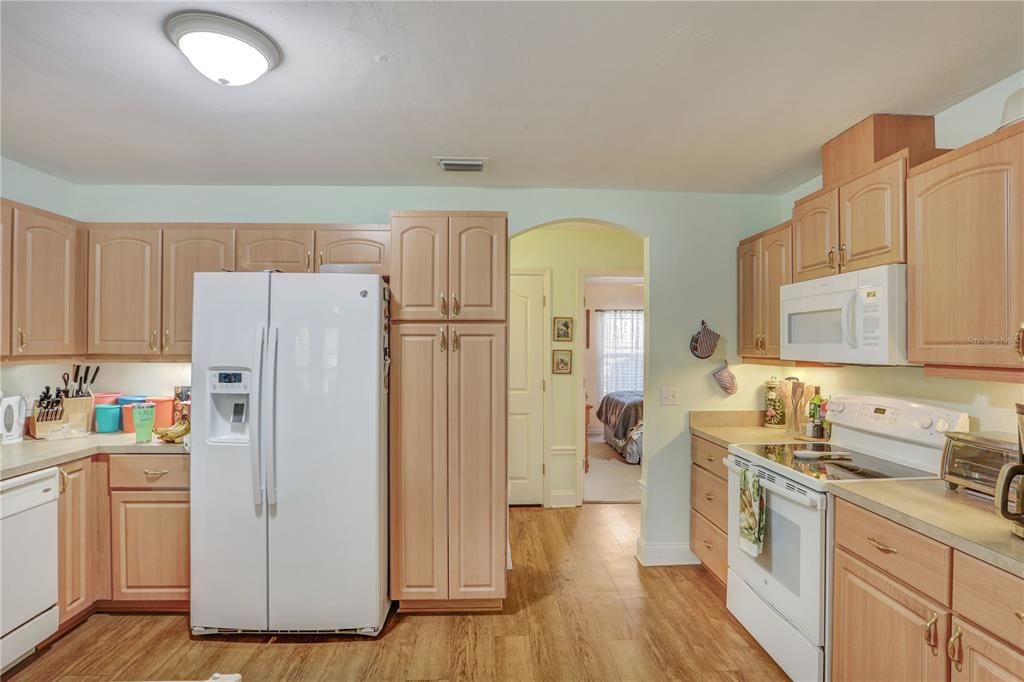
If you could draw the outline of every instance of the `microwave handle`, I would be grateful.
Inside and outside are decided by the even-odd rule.
[[[857,294],[854,290],[843,305],[841,313],[841,329],[844,341],[850,348],[857,349],[856,329],[855,331],[856,323],[855,318],[857,306]]]

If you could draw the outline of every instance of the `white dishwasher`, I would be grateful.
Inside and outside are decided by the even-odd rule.
[[[35,646],[58,629],[58,517],[59,475],[57,467],[44,470],[0,482],[0,598],[0,668],[5,670],[34,650]]]

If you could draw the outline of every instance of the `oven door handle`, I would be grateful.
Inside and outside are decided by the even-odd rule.
[[[760,483],[763,488],[789,500],[808,507],[819,510],[825,509],[826,503],[826,496],[816,493],[810,495],[803,495],[790,491],[783,487],[764,478],[760,478]],[[728,459],[722,459],[726,466],[730,471],[738,475],[742,473],[742,470]]]

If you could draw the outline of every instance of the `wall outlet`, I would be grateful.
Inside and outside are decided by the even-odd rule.
[[[668,406],[675,406],[679,404],[678,390],[676,386],[663,386],[661,389],[661,405]]]

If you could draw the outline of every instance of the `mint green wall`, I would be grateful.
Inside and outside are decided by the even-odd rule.
[[[75,204],[75,185],[11,160],[0,157],[0,196],[70,217],[76,217],[77,210]]]

